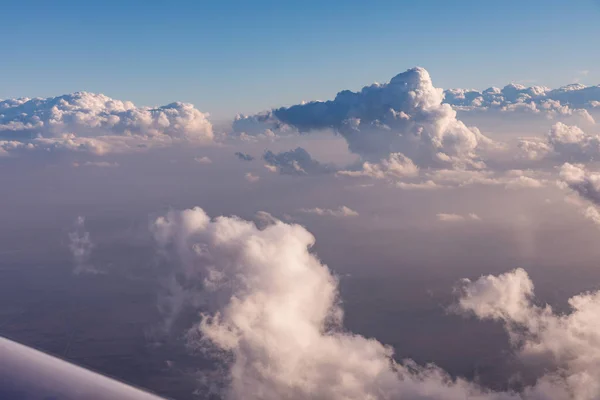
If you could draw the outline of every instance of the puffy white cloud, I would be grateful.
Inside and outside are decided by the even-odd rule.
[[[600,173],[592,172],[586,169],[584,165],[580,164],[576,164],[564,163],[560,170],[560,177],[567,186],[582,197],[596,204],[600,204]]]
[[[84,273],[98,273],[99,271],[91,264],[90,259],[94,245],[91,240],[90,233],[85,230],[85,218],[81,216],[76,219],[74,230],[68,234],[69,242],[69,249],[73,258],[74,268],[73,272],[77,274]]]
[[[341,91],[334,100],[309,102],[285,108],[279,108],[252,118],[246,117],[243,121],[256,120],[273,128],[281,125],[294,127],[301,132],[326,129],[332,129],[340,133],[346,140],[351,151],[363,157],[364,161],[375,162],[386,158],[392,153],[402,153],[419,166],[450,167],[479,167],[483,165],[476,155],[476,151],[479,147],[492,145],[491,141],[480,133],[476,128],[469,128],[456,118],[456,113],[449,104],[442,104],[443,91],[434,87],[427,70],[417,67],[395,76],[389,83],[366,86],[359,92]]]
[[[588,206],[583,212],[584,217],[590,220],[596,224],[596,225],[600,225],[600,212],[596,207],[592,206]]]
[[[546,87],[538,86],[528,87],[517,84],[510,84],[501,89],[493,87],[480,91],[469,89],[451,89],[444,91],[444,101],[457,109],[464,111],[485,111],[516,112],[532,114],[542,114],[549,117],[570,116],[577,116],[590,123],[596,122],[585,108],[593,108],[596,101],[600,100],[600,86],[593,86],[589,87],[579,84],[570,85],[554,90]]]
[[[477,316],[481,318],[499,319],[524,324],[532,317],[531,298],[533,294],[533,285],[524,269],[518,269],[497,277],[490,275],[482,277],[474,282],[467,279],[464,282],[463,292],[459,302],[460,309],[473,312]]]
[[[548,143],[546,139],[537,137],[525,137],[519,139],[518,147],[523,154],[530,160],[540,160],[546,157],[552,153],[552,147]]]
[[[600,139],[596,136],[586,135],[581,129],[576,126],[569,126],[559,122],[552,127],[548,136],[548,143],[554,148],[556,152],[563,153],[568,153],[580,151],[584,153],[590,151],[597,154],[600,149]]]
[[[185,103],[173,103],[158,108],[137,107],[132,103],[112,99],[104,95],[84,92],[79,92],[50,98],[0,100],[0,138],[4,139],[0,144],[5,153],[27,150],[60,151],[82,151],[98,154],[116,151],[130,151],[151,145],[163,145],[182,140],[198,143],[208,143],[214,140],[212,126],[208,119],[208,115],[197,110],[193,105]]]
[[[329,173],[335,171],[334,167],[328,164],[323,164],[312,158],[312,156],[304,149],[300,147],[293,150],[279,153],[274,153],[270,151],[266,151],[263,156],[263,160],[271,167],[270,170],[274,170],[274,168],[282,174],[293,175],[316,175]]]
[[[362,169],[353,171],[351,170],[338,171],[336,174],[354,177],[359,177],[364,176],[378,179],[391,178],[401,178],[414,176],[418,174],[418,167],[409,159],[400,153],[391,153],[388,158],[382,160],[378,163],[373,163],[366,161],[362,164]]]
[[[351,217],[358,216],[359,213],[346,206],[341,206],[336,209],[327,209],[319,208],[301,209],[300,212],[319,215],[322,216],[345,217]]]
[[[568,126],[564,124],[558,123],[552,127],[547,141],[553,146],[555,152],[568,155],[572,158],[587,161],[593,160],[600,155],[600,136],[593,134],[586,134],[581,129],[576,126]]]
[[[524,138],[520,140],[519,147],[524,151],[528,158],[534,160],[546,158],[550,158],[561,161],[578,162],[592,161],[600,156],[600,136],[591,134],[587,134],[577,126],[570,126],[559,122],[553,125],[545,139],[533,138]]]
[[[593,203],[593,205],[582,205],[580,201],[572,201],[577,206],[582,208],[582,215],[586,218],[600,226],[600,212],[597,208],[600,204],[600,173],[590,171],[582,164],[576,164],[564,163],[560,170],[560,176],[561,180],[560,185],[564,185],[572,190],[583,199]]]
[[[301,226],[275,221],[260,229],[250,222],[233,217],[209,218],[201,208],[178,212],[172,211],[157,220],[153,228],[156,239],[162,246],[172,248],[176,264],[189,276],[195,278],[201,291],[211,298],[201,322],[187,336],[195,344],[204,348],[209,343],[226,354],[225,362],[229,370],[224,399],[361,399],[477,399],[517,399],[516,394],[490,392],[462,379],[453,379],[434,365],[423,367],[409,361],[402,363],[394,362],[392,349],[377,341],[344,331],[341,324],[343,312],[340,305],[336,279],[310,250],[316,239]]]
[[[213,138],[212,127],[205,114],[195,109],[190,103],[174,103],[156,108],[139,108],[132,103],[112,99],[104,95],[84,92],[78,92],[57,97],[0,101],[0,135],[18,138],[26,134],[34,136],[41,135],[45,137],[59,137],[66,133],[76,132],[80,136],[89,137],[111,135],[137,135],[146,136],[167,135],[173,137],[209,140]]]
[[[503,322],[514,346],[518,349],[519,356],[527,362],[542,364],[545,374],[538,379],[537,385],[527,390],[531,398],[591,400],[600,398],[600,321],[598,317],[600,310],[600,292],[591,292],[580,294],[569,299],[570,313],[563,314],[554,312],[549,305],[541,306],[534,304],[534,286],[526,272],[522,268],[498,276],[484,276],[475,281],[465,280],[458,306],[460,310],[473,314],[479,318],[497,320]]]

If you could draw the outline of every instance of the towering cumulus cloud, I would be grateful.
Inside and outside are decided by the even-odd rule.
[[[208,121],[207,115],[195,109],[193,105],[185,103],[174,103],[156,108],[137,107],[132,103],[112,99],[104,95],[84,92],[76,93],[51,98],[17,99],[0,101],[0,146],[5,152],[41,149],[46,150],[69,150],[84,151],[99,154],[111,151],[120,151],[137,146],[141,143],[146,145],[177,140],[185,140],[203,143],[213,140],[212,124]]]
[[[463,289],[463,295],[459,303],[461,309],[480,318],[502,321],[521,357],[526,361],[538,364],[546,372],[530,390],[532,398],[591,400],[600,398],[600,331],[598,316],[600,312],[600,292],[585,293],[573,297],[568,301],[572,312],[565,314],[554,313],[550,306],[538,306],[533,303],[534,287],[526,272],[522,268],[497,276],[484,276],[474,282],[467,280]]]
[[[456,118],[456,113],[449,104],[443,104],[443,91],[434,87],[428,72],[422,68],[413,68],[392,78],[389,83],[366,86],[360,92],[342,91],[332,100],[323,102],[316,101],[273,110],[269,113],[252,117],[238,118],[238,125],[245,126],[250,122],[241,123],[245,120],[253,120],[264,125],[270,123],[273,128],[280,126],[293,127],[302,132],[326,129],[330,128],[341,134],[347,141],[350,150],[362,157],[364,161],[375,163],[388,158],[391,153],[398,153],[404,155],[418,166],[435,167],[478,167],[482,165],[476,154],[477,148],[491,142],[475,128],[469,128]]]
[[[345,332],[342,327],[342,310],[340,306],[336,279],[310,250],[316,239],[301,226],[273,220],[261,230],[253,223],[233,217],[219,217],[212,220],[200,207],[179,212],[172,211],[155,221],[153,228],[156,239],[163,248],[170,249],[183,273],[194,279],[211,300],[207,302],[208,311],[194,330],[202,343],[208,341],[229,356],[229,381],[223,397],[229,399],[319,399],[323,400],[340,399],[511,399],[519,397],[515,394],[490,392],[460,379],[454,380],[435,366],[420,367],[411,362],[400,364],[394,363],[392,349],[375,340]]]

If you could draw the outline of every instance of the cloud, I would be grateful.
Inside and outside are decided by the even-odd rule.
[[[104,95],[84,92],[78,92],[57,97],[28,99],[12,99],[0,101],[0,147],[4,152],[41,150],[46,151],[82,151],[98,154],[113,152],[133,151],[141,146],[164,145],[179,141],[198,143],[208,143],[213,141],[214,137],[212,126],[208,119],[208,115],[197,110],[192,104],[178,102],[155,108],[137,107],[132,103],[112,99]]]
[[[295,130],[288,125],[274,118],[271,112],[265,112],[249,116],[241,114],[236,115],[232,125],[233,131],[243,139],[249,140],[253,137],[261,139],[273,139],[277,136],[273,131],[285,133],[291,133]]]
[[[278,167],[274,165],[266,164],[265,163],[264,167],[271,172],[275,172],[274,173],[278,172]]]
[[[565,163],[560,169],[560,174],[561,182],[558,183],[565,186],[576,192],[579,197],[592,203],[593,205],[584,206],[582,212],[583,216],[596,224],[600,226],[600,212],[597,208],[600,204],[600,173],[591,172],[582,164],[575,164]],[[576,206],[582,206],[577,201]]]
[[[289,151],[277,153],[266,151],[263,156],[263,160],[271,167],[275,167],[281,174],[292,175],[316,175],[330,173],[335,171],[334,167],[330,165],[321,163],[314,159],[312,157],[306,150],[298,146],[296,149]]]
[[[553,151],[550,145],[544,138],[534,137],[528,137],[526,138],[520,138],[518,145],[519,150],[530,160],[540,160],[546,158]]]
[[[195,157],[194,159],[197,163],[206,165],[208,164],[212,164],[212,160],[208,157],[204,156],[202,157]]]
[[[459,214],[447,213],[439,213],[435,215],[439,221],[448,222],[460,222],[469,220],[474,221],[480,221],[481,219],[477,214],[473,213],[469,213],[468,215],[464,216]]]
[[[126,151],[132,148],[132,142],[131,138],[104,137],[93,138],[79,137],[73,134],[65,134],[60,137],[48,138],[38,137],[34,139],[26,141],[10,140],[0,140],[0,156],[36,154],[58,154],[68,152],[73,152],[86,154],[101,155],[113,152],[119,152]]]
[[[410,177],[418,174],[418,167],[409,159],[400,153],[391,153],[387,159],[383,159],[378,163],[371,163],[367,161],[362,164],[362,168],[359,170],[350,170],[338,171],[337,174],[353,177],[369,177],[377,179]]]
[[[529,170],[512,170],[504,171],[476,170],[462,170],[441,169],[421,171],[418,177],[420,181],[409,182],[403,181],[396,182],[395,186],[401,189],[408,190],[426,190],[460,188],[471,186],[502,186],[507,189],[535,189],[544,187],[548,184],[548,180],[544,178],[545,174],[541,172]]]
[[[498,276],[484,276],[475,281],[464,280],[461,297],[458,303],[458,309],[476,316],[481,319],[489,319],[503,322],[513,345],[518,351],[518,355],[527,362],[541,364],[544,375],[539,378],[536,386],[528,389],[530,398],[567,399],[588,400],[597,399],[600,392],[600,340],[598,322],[598,316],[600,312],[600,292],[591,292],[580,294],[569,299],[570,313],[555,313],[549,305],[539,306],[534,303],[534,286],[524,269],[517,269]]]
[[[444,188],[448,188],[446,186],[438,184],[432,180],[425,180],[427,181],[413,183],[411,182],[398,182],[394,185],[399,188],[405,190],[435,190]]]
[[[525,153],[529,159],[535,160],[549,158],[559,161],[580,162],[592,161],[600,156],[600,136],[597,135],[587,134],[577,126],[571,126],[558,122],[552,126],[545,139],[541,140],[537,138],[524,138],[520,140],[519,146]]]
[[[548,135],[548,142],[555,152],[570,158],[589,160],[600,154],[600,138],[596,135],[586,135],[581,129],[576,126],[569,126],[559,122],[552,127]]]
[[[243,161],[253,161],[254,159],[254,157],[249,154],[244,153],[240,152],[236,152],[235,155],[237,158]]]
[[[579,84],[574,84],[555,89],[539,86],[528,87],[518,84],[510,84],[501,89],[494,87],[481,91],[466,89],[451,89],[444,91],[444,102],[445,102],[462,111],[495,111],[507,113],[514,112],[529,114],[542,114],[549,117],[570,116],[580,116],[585,122],[594,123],[594,119],[586,109],[593,108],[594,101],[600,101],[600,86],[587,86]]]
[[[346,206],[341,206],[336,209],[326,209],[320,208],[302,209],[298,210],[301,212],[323,216],[344,217],[352,217],[357,216],[360,214]]]
[[[541,180],[523,175],[518,175],[508,178],[504,184],[506,189],[512,189],[533,188],[541,188],[546,184]]]
[[[580,164],[576,164],[564,163],[560,170],[560,177],[565,184],[583,198],[588,200],[597,205],[600,205],[600,173],[591,172],[586,169],[584,165]]]
[[[584,217],[591,221],[597,225],[600,225],[600,212],[596,207],[592,206],[588,206],[583,212]]]
[[[491,145],[491,141],[480,133],[476,128],[469,128],[456,119],[456,113],[449,104],[442,104],[443,96],[442,90],[434,87],[428,73],[425,69],[417,67],[395,76],[389,83],[366,86],[360,92],[343,91],[337,94],[334,100],[326,101],[315,101],[277,109],[254,117],[263,124],[271,125],[274,129],[279,126],[293,127],[301,132],[309,132],[314,130],[333,129],[345,138],[351,151],[361,156],[365,162],[378,162],[393,153],[402,153],[418,166],[449,167],[479,167],[483,165],[476,155],[476,151],[480,147]]]
[[[250,172],[249,172],[245,174],[245,179],[249,182],[257,182],[260,178],[260,177]]]
[[[255,220],[256,224],[259,229],[263,229],[278,222],[278,219],[268,212],[264,211],[258,211],[255,215]]]
[[[71,253],[74,265],[74,273],[78,274],[83,273],[91,273],[95,274],[100,272],[91,264],[90,259],[94,245],[91,240],[90,233],[85,230],[85,217],[79,216],[76,220],[74,230],[68,234],[69,242],[69,249]]]
[[[395,363],[391,348],[376,341],[343,330],[337,280],[310,250],[316,239],[301,226],[277,221],[259,230],[252,222],[233,217],[209,218],[201,208],[178,212],[172,211],[155,221],[153,228],[158,244],[173,248],[172,258],[185,270],[193,270],[202,291],[212,297],[198,325],[188,335],[188,339],[201,348],[211,345],[222,352],[229,372],[223,397],[230,399],[374,399],[379,398],[436,399],[518,399],[516,394],[491,392],[461,379],[453,379],[434,365],[420,366],[410,361]]]

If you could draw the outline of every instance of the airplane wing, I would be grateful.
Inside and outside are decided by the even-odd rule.
[[[5,400],[165,400],[160,397],[99,374],[7,339],[0,337],[0,399]]]

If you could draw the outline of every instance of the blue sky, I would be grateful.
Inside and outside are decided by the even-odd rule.
[[[104,93],[115,98],[133,101],[141,105],[159,105],[174,101],[191,102],[217,119],[307,100],[332,98],[341,89],[356,89],[375,81],[386,81],[397,73],[418,64],[431,72],[436,86],[482,88],[512,82],[558,86],[578,80],[587,84],[600,84],[600,54],[597,43],[600,32],[600,2],[596,0],[511,0],[493,1],[469,0],[355,1],[351,0],[255,1],[30,1],[7,1],[0,6],[0,24],[3,28],[0,98],[27,96],[51,96],[81,90]]]

